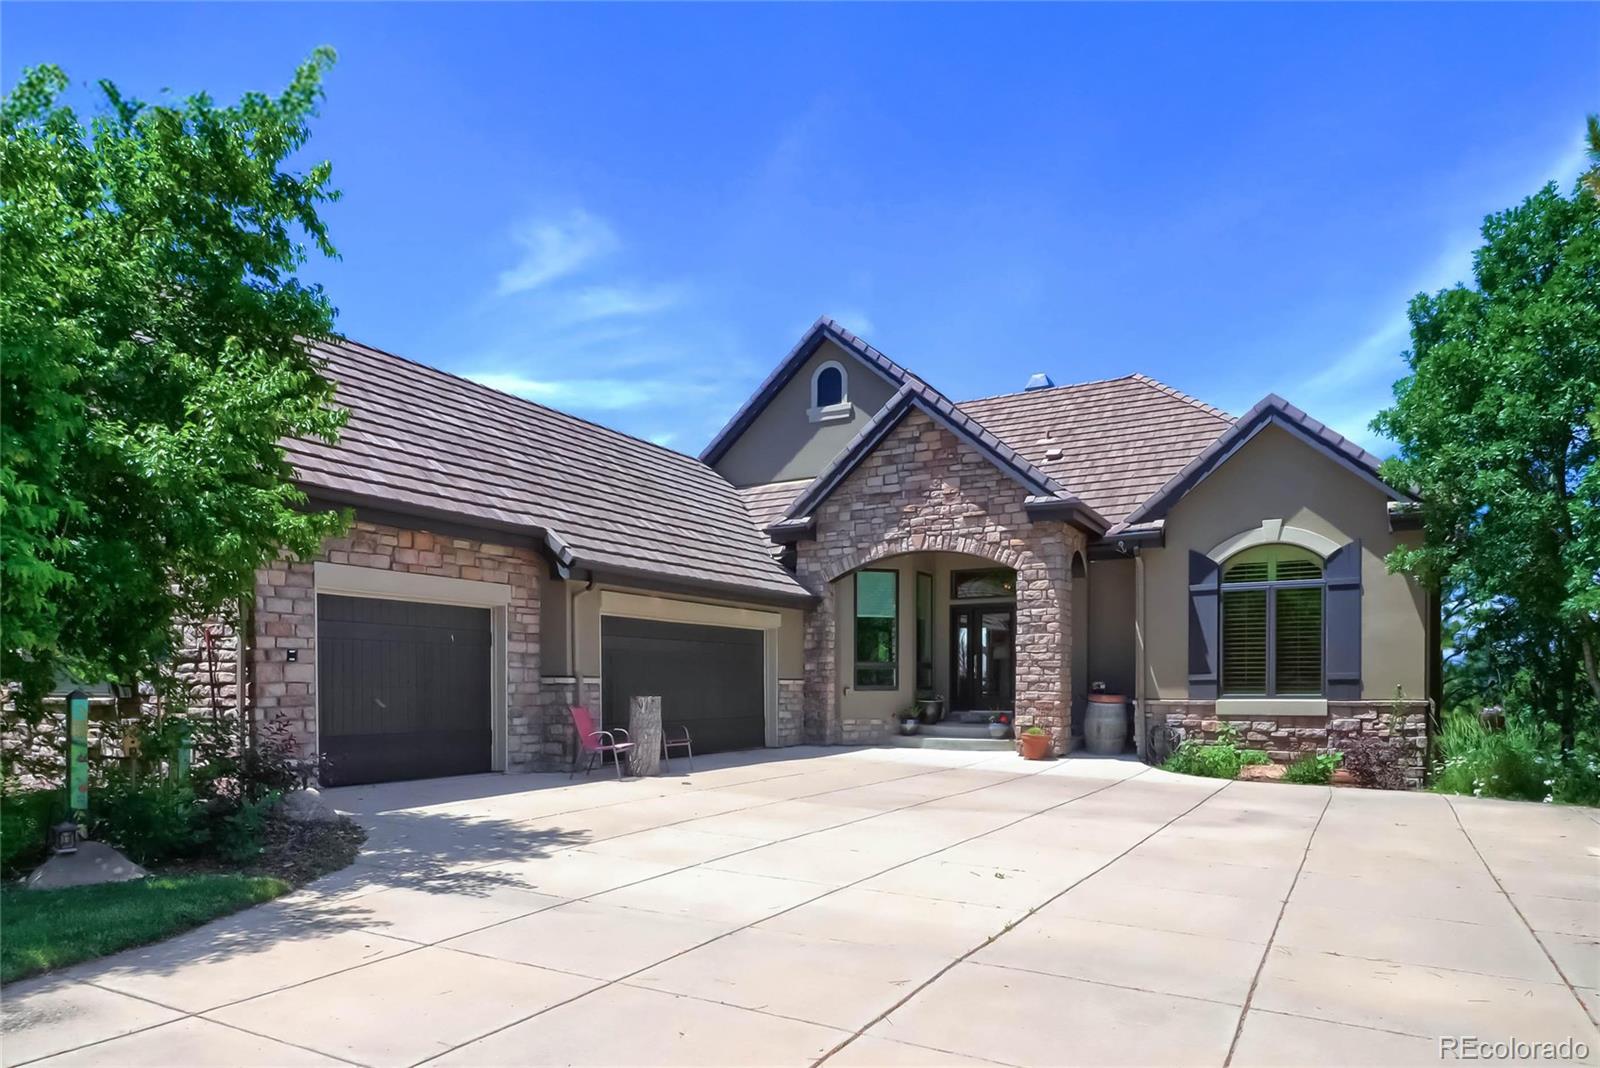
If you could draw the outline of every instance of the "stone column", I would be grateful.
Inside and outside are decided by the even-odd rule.
[[[1065,754],[1070,743],[1071,717],[1071,690],[1072,580],[1070,563],[1074,532],[1062,525],[1042,539],[1037,551],[1017,568],[1016,723],[1018,734],[1025,726],[1037,725],[1051,732],[1053,755]]]
[[[808,542],[800,545],[797,575],[804,585],[819,597],[820,601],[806,612],[804,627],[804,696],[800,740],[805,744],[835,744],[838,740],[838,682],[836,668],[836,642],[837,612],[833,585],[822,573],[816,544]]]

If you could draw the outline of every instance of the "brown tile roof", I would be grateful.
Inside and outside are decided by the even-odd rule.
[[[920,379],[907,374],[905,384],[830,462],[809,487],[789,506],[779,526],[792,528],[806,524],[813,509],[826,498],[912,409],[919,409],[988,459],[992,464],[1028,488],[1027,508],[1048,507],[1097,536],[1110,525],[1097,512],[972,417]]]
[[[1116,525],[1170,480],[1234,423],[1231,416],[1141,374],[1122,378],[1001,395],[959,403],[961,409]]]
[[[737,491],[744,501],[752,520],[760,530],[783,517],[790,505],[813,480],[805,477],[801,479],[740,487]]]
[[[811,599],[795,578],[776,564],[737,490],[699,460],[564,413],[357,343],[314,345],[351,416],[338,444],[296,440],[287,443],[289,457],[308,492],[401,512],[444,515],[541,537],[548,532],[571,553],[575,567],[798,602]]]

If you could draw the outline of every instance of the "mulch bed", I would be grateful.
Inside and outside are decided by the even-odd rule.
[[[296,822],[279,818],[270,819],[266,825],[264,847],[258,857],[244,865],[230,864],[215,858],[199,858],[160,864],[160,874],[232,873],[273,876],[299,886],[348,866],[354,860],[366,838],[366,831],[345,816],[336,820],[323,822]]]

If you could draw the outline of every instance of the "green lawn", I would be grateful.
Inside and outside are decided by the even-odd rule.
[[[6,982],[172,936],[220,916],[277,897],[290,889],[290,884],[276,877],[227,874],[156,876],[136,881],[40,892],[12,885],[0,891],[0,982]]]

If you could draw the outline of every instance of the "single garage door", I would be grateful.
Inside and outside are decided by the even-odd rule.
[[[330,595],[318,597],[317,653],[319,723],[324,764],[321,779],[330,786],[486,772],[491,768],[492,733],[491,662],[492,636],[489,609]]]
[[[663,723],[684,725],[690,730],[695,753],[758,748],[765,744],[763,633],[757,630],[672,623],[608,616],[602,619],[602,680],[604,717],[607,724],[626,725],[631,696],[661,695]]]

